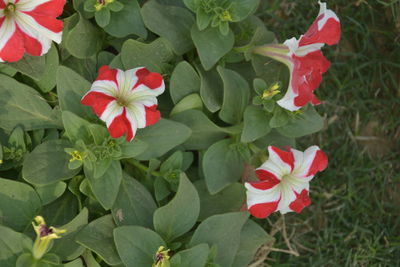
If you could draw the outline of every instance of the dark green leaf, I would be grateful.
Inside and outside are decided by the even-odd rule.
[[[209,248],[207,244],[200,244],[198,245],[193,247],[185,250],[180,251],[174,255],[171,259],[171,266],[174,267],[202,267],[206,266],[206,264],[208,257],[209,252]],[[180,261],[178,263],[177,261],[178,257]]]
[[[233,21],[236,22],[240,21],[244,19],[250,15],[251,13],[255,12],[260,2],[260,0],[231,0],[232,3],[230,8],[229,11]]]
[[[208,190],[212,194],[217,193],[229,185],[239,180],[242,174],[244,166],[244,162],[240,154],[236,149],[229,139],[225,139],[217,142],[207,149],[203,157],[202,166]]]
[[[143,17],[143,20],[147,28],[158,35],[168,40],[172,45],[174,50],[178,55],[182,55],[192,49],[193,45],[190,34],[190,30],[194,22],[194,17],[187,9],[176,6],[164,5],[159,4],[157,1],[153,0],[148,2],[141,8],[141,13]]]
[[[244,116],[244,126],[243,131],[241,137],[241,142],[252,142],[261,137],[266,135],[271,129],[269,126],[269,121],[268,114],[262,109],[258,107],[252,106],[248,106],[245,111]]]
[[[56,183],[40,186],[35,186],[36,191],[41,199],[42,205],[46,205],[50,203],[55,200],[63,194],[66,188],[66,183],[62,182],[56,182]]]
[[[189,231],[195,224],[199,215],[200,209],[200,202],[198,194],[195,188],[185,175],[181,174],[178,190],[174,198],[166,205],[157,209],[154,214],[154,225],[155,229],[167,242],[171,241]]]
[[[114,229],[114,238],[117,250],[121,258],[123,263],[128,267],[148,266],[149,267],[153,265],[154,261],[154,257],[156,253],[160,246],[165,246],[165,243],[159,235],[149,229],[138,226],[125,226]]]
[[[245,79],[235,72],[231,70],[225,69],[219,66],[217,69],[223,81],[224,87],[224,93],[223,102],[219,116],[222,120],[228,123],[235,124],[239,123],[242,119],[243,113],[249,101],[249,97],[250,91],[249,86]]]
[[[18,256],[23,252],[24,248],[23,244],[31,245],[32,241],[26,236],[2,225],[0,225],[0,266],[5,267],[15,267]]]
[[[8,63],[8,65],[22,73],[30,77],[35,80],[39,80],[43,75],[45,73],[46,67],[46,61],[45,56],[39,56],[41,57],[35,56],[25,55],[22,59],[16,62],[12,63]]]
[[[107,8],[102,8],[102,9],[96,12],[95,14],[95,18],[96,22],[99,26],[104,28],[106,26],[110,23],[110,19],[111,13],[109,9]]]
[[[197,109],[201,110],[203,106],[202,100],[198,94],[192,94],[185,97],[177,103],[171,111],[170,116],[174,116],[176,114],[180,113],[184,111],[193,109]]]
[[[18,125],[22,125],[25,130],[31,130],[49,128],[61,128],[61,121],[57,118],[56,114],[42,97],[33,89],[7,76],[0,74],[0,127],[6,130],[10,131]]]
[[[78,243],[93,251],[99,255],[107,264],[112,265],[116,265],[121,263],[118,253],[114,244],[113,235],[113,231],[115,227],[113,220],[111,215],[107,215],[97,219],[93,221],[89,224],[77,235],[76,240]]]
[[[36,185],[44,185],[71,178],[77,174],[80,170],[69,170],[68,165],[71,156],[63,150],[71,145],[67,142],[62,140],[51,140],[46,142],[45,142],[38,146],[29,154],[25,157],[22,171],[22,175],[25,180]]]
[[[206,72],[200,66],[198,69],[201,78],[201,82],[200,93],[203,102],[210,112],[215,112],[221,108],[223,96],[223,84],[219,74],[214,69],[210,71]]]
[[[228,213],[220,215],[215,215],[208,218],[201,223],[196,230],[188,246],[192,246],[203,243],[207,243],[210,247],[216,244],[217,250],[215,262],[221,266],[228,267],[232,265],[234,261],[234,259],[239,247],[241,229],[247,220],[249,215],[247,212],[237,212],[233,213]]]
[[[59,63],[59,56],[57,50],[57,49],[54,44],[53,44],[46,56],[46,63],[44,72],[40,79],[34,82],[38,85],[42,92],[46,92],[45,93],[50,91],[54,88],[56,84],[56,80],[57,70]]]
[[[26,184],[6,179],[0,178],[0,209],[1,213],[0,222],[2,225],[10,227],[17,231],[21,231],[25,230],[27,226],[29,226],[33,219],[38,213],[41,206],[41,202],[39,197],[33,188]]]
[[[234,35],[232,31],[229,31],[228,35],[226,36],[221,35],[218,28],[208,28],[202,31],[198,29],[197,25],[193,25],[191,32],[191,36],[198,52],[201,62],[205,70],[210,70],[219,60],[222,57],[226,54],[232,49],[234,42]]]
[[[182,99],[186,96],[200,91],[200,80],[199,76],[192,66],[186,61],[181,61],[183,62],[178,63],[173,72],[170,79],[170,95],[175,105]]]
[[[152,195],[148,191],[143,185],[133,178],[125,174],[121,182],[120,190],[118,194],[117,198],[112,209],[112,214],[115,221],[117,225],[140,225],[146,227],[152,228],[153,224],[152,220],[153,214],[157,207],[154,201]]]

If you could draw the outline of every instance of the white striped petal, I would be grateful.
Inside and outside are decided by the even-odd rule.
[[[136,122],[137,128],[144,128],[146,125],[146,115],[144,106],[140,104],[135,103],[134,105],[129,105],[126,109],[126,115],[129,121],[132,121]]]
[[[249,183],[245,183],[245,186],[247,190],[246,195],[247,193],[247,204],[248,208],[249,208],[254,205],[264,203],[275,202],[279,200],[281,196],[281,192],[278,185],[277,185],[272,188],[267,190],[263,190],[255,188]]]
[[[92,91],[100,92],[113,97],[116,97],[118,92],[118,87],[115,83],[114,81],[104,80],[96,80],[92,85],[92,86],[89,92]]]
[[[0,49],[1,51],[10,39],[14,33],[16,29],[16,27],[15,23],[12,19],[8,19],[6,18],[2,24],[0,28]]]
[[[100,118],[104,121],[106,122],[107,127],[109,127],[116,117],[122,114],[124,108],[117,104],[117,101],[114,100],[109,103],[102,114]]]
[[[50,0],[20,0],[16,5],[17,9],[21,11],[30,11],[43,4],[52,1]]]

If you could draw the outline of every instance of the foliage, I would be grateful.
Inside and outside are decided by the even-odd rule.
[[[58,45],[53,45],[48,54],[38,57],[26,56],[18,63],[1,63],[0,68],[0,196],[0,266],[149,266],[155,264],[157,253],[170,250],[170,266],[246,266],[262,244],[272,240],[268,233],[250,218],[244,207],[245,195],[242,183],[249,179],[248,166],[257,166],[265,159],[267,145],[294,146],[297,138],[317,132],[323,128],[323,119],[313,106],[307,106],[297,112],[289,112],[274,103],[283,96],[290,74],[282,70],[282,65],[251,53],[251,49],[258,45],[278,42],[275,36],[255,14],[261,9],[259,0],[161,0],[139,1],[135,0],[93,1],[67,1],[62,18],[64,22],[63,41]],[[142,66],[163,76],[167,90],[158,99],[162,117],[157,123],[138,131],[133,141],[111,137],[105,124],[87,107],[79,103],[103,65],[126,70]],[[40,258],[35,258],[34,232],[31,223],[39,215],[43,216],[48,224],[67,231],[55,237],[46,254]],[[265,92],[279,86],[282,93],[265,96]]]

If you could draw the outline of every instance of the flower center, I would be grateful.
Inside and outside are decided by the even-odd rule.
[[[129,102],[122,98],[117,98],[117,104],[122,107],[127,107],[129,104]]]
[[[16,9],[16,8],[15,4],[11,3],[8,3],[5,9],[4,8],[4,13],[6,17],[10,17],[15,13]]]
[[[48,227],[47,226],[42,224],[41,226],[40,224],[40,237],[44,237],[48,235],[53,233],[53,229]]]

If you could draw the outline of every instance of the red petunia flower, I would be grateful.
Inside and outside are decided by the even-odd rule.
[[[160,113],[157,109],[157,97],[164,92],[165,86],[162,76],[158,73],[149,72],[146,68],[141,67],[125,71],[118,69],[110,69],[107,65],[100,68],[98,77],[87,94],[82,98],[81,103],[88,106],[91,106],[95,114],[99,116],[101,120],[105,121],[111,136],[117,138],[125,134],[127,141],[131,141],[134,137],[137,129],[145,127],[156,123],[160,118]]]
[[[63,22],[56,19],[63,11],[65,0],[0,0],[0,62],[6,61],[11,62],[17,61],[21,59],[25,52],[34,56],[40,56],[48,52],[51,46],[52,41],[59,43],[61,42]]]
[[[326,44],[331,45],[336,44],[340,38],[341,32],[339,19],[333,11],[326,8],[326,3],[319,2],[320,6],[320,11],[318,16],[306,33],[298,39],[294,37],[285,41],[283,44],[274,44],[258,47],[254,49],[255,53],[270,57],[287,65],[290,71],[290,78],[289,87],[284,97],[277,102],[280,106],[291,111],[297,110],[308,103],[319,104],[320,102],[313,93],[319,86],[322,80],[322,74],[326,72],[330,67],[330,63],[323,55],[320,49]]]
[[[275,211],[279,211],[283,214],[294,211],[300,213],[304,207],[308,206],[312,203],[309,197],[309,183],[317,172],[322,171],[327,167],[328,159],[325,153],[316,146],[310,147],[303,152],[293,149],[288,152],[281,150],[278,147],[268,146],[269,155],[269,159],[256,170],[256,174],[261,181],[245,183],[247,190],[247,206],[250,213],[257,218],[265,218]]]

